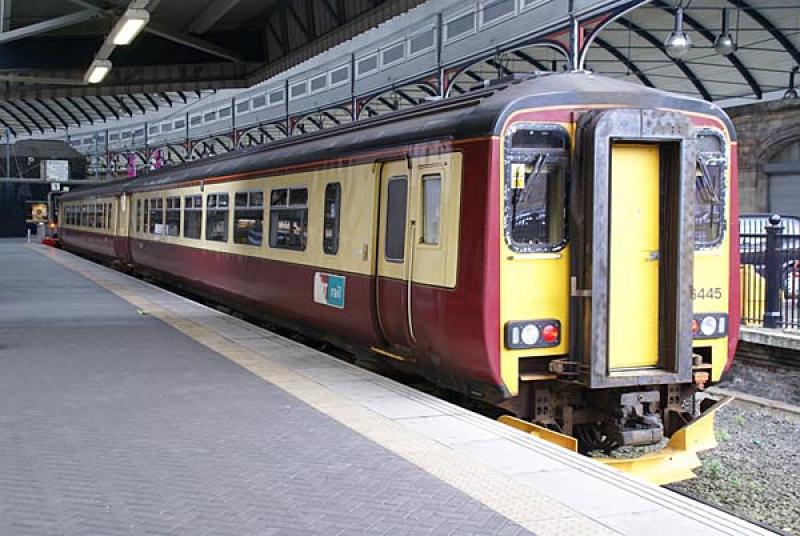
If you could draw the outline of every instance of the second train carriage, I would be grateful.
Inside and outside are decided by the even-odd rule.
[[[736,246],[736,145],[733,128],[724,113],[708,103],[582,72],[538,76],[370,120],[63,196],[61,235],[64,246],[150,271],[229,304],[351,349],[406,364],[440,385],[510,409],[524,419],[579,438],[586,449],[656,443],[695,418],[687,403],[698,389],[718,381],[735,348],[738,331],[738,253]]]

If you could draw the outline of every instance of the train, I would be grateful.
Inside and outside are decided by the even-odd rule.
[[[62,247],[163,279],[199,295],[344,349],[361,359],[413,371],[442,388],[501,408],[525,422],[575,439],[582,451],[658,444],[702,416],[693,396],[718,381],[733,359],[740,322],[736,137],[730,118],[712,103],[586,72],[563,72],[512,79],[401,111],[64,194],[60,200],[59,230]]]

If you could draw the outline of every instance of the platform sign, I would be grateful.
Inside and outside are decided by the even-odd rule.
[[[40,164],[40,173],[43,180],[50,182],[66,182],[69,178],[69,161],[65,160],[43,160]]]
[[[316,272],[314,279],[314,302],[341,309],[343,309],[345,304],[345,293],[346,277],[332,274]]]

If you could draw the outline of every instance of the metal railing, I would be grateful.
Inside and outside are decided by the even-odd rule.
[[[741,308],[743,325],[770,328],[791,329],[800,330],[800,229],[800,218],[773,216],[744,217],[740,223],[740,238]]]

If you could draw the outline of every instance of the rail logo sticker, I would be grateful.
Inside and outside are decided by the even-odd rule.
[[[345,293],[346,277],[332,274],[315,272],[314,283],[314,302],[341,309],[344,309],[345,299]]]

